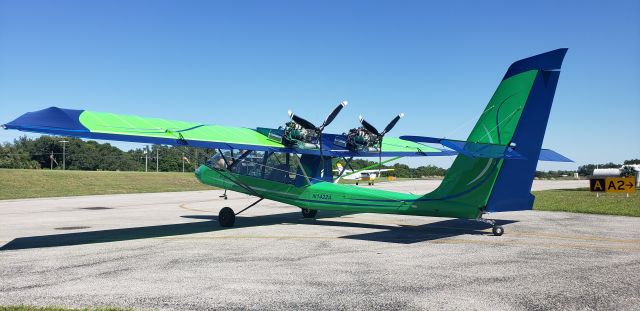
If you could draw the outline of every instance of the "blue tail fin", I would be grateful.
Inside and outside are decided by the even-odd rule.
[[[552,104],[559,77],[561,64],[568,49],[559,49],[517,61],[511,65],[503,80],[520,73],[532,70],[538,70],[535,80],[518,124],[511,141],[516,146],[515,150],[526,158],[526,160],[508,160],[504,161],[492,190],[486,209],[490,212],[521,210],[533,209],[534,196],[530,193]]]

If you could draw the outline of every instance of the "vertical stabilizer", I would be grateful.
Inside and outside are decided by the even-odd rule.
[[[439,188],[424,197],[428,200],[438,200],[447,202],[453,207],[469,209],[470,217],[483,210],[492,211],[522,210],[532,208],[533,198],[530,191],[559,75],[559,70],[567,49],[559,49],[517,61],[511,65],[466,141],[477,143],[484,143],[515,146],[515,151],[524,156],[526,160],[508,160],[492,158],[469,157],[462,154],[458,155]]]

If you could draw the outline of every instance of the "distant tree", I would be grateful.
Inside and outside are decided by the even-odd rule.
[[[9,143],[4,144],[0,145],[0,168],[10,168],[33,169],[40,169],[40,164],[36,161],[32,160],[28,153],[24,150],[19,150],[13,145]]]
[[[426,166],[421,166],[415,169],[415,174],[417,177],[436,176],[442,176],[446,175],[447,171],[447,170],[436,166],[430,165]]]
[[[589,176],[593,174],[593,171],[596,167],[601,168],[618,168],[622,165],[618,164],[616,164],[609,162],[611,163],[599,164],[589,164],[578,167],[578,171],[579,175],[584,176]]]
[[[50,136],[41,136],[34,139],[24,136],[17,139],[12,143],[6,143],[0,146],[0,168],[51,168],[58,169],[62,167],[63,149],[62,140],[69,141],[66,143],[65,162],[68,170],[145,171],[145,158],[148,158],[148,171],[155,171],[157,162],[158,171],[164,172],[173,171],[181,171],[184,163],[184,171],[192,171],[199,165],[203,164],[216,152],[212,149],[184,147],[175,147],[154,145],[149,148],[149,152],[145,156],[145,149],[137,148],[125,152],[108,143],[99,143],[95,141],[64,137]],[[392,166],[382,164],[381,168],[395,168],[391,174],[399,177],[416,178],[423,176],[443,176],[448,170],[435,166],[423,166],[411,169],[408,165],[399,163]],[[367,159],[353,159],[350,163],[353,169],[358,170],[367,167],[377,168],[378,161]],[[339,162],[345,162],[338,159],[333,159],[333,168]]]
[[[640,164],[640,159],[633,159],[629,160],[625,160],[624,163],[625,165]]]
[[[633,168],[629,166],[624,166],[622,169],[621,176],[624,177],[631,177],[636,176],[636,170]]]

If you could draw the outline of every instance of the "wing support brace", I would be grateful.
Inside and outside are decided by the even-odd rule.
[[[353,157],[349,157],[348,159],[344,157],[342,157],[346,164],[345,165],[339,173],[337,177],[334,181],[334,183],[337,183],[343,176],[347,168],[347,166],[351,168],[353,170],[350,163],[352,161]]]

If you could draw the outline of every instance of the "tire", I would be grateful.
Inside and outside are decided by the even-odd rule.
[[[492,232],[494,236],[499,236],[503,235],[504,231],[503,227],[499,226],[495,226],[492,228]]]
[[[225,227],[231,227],[234,225],[235,221],[235,214],[233,210],[229,207],[225,207],[219,211],[218,220],[220,226]]]
[[[304,218],[315,218],[316,214],[317,214],[317,210],[308,209],[304,208],[302,208],[301,211]]]

